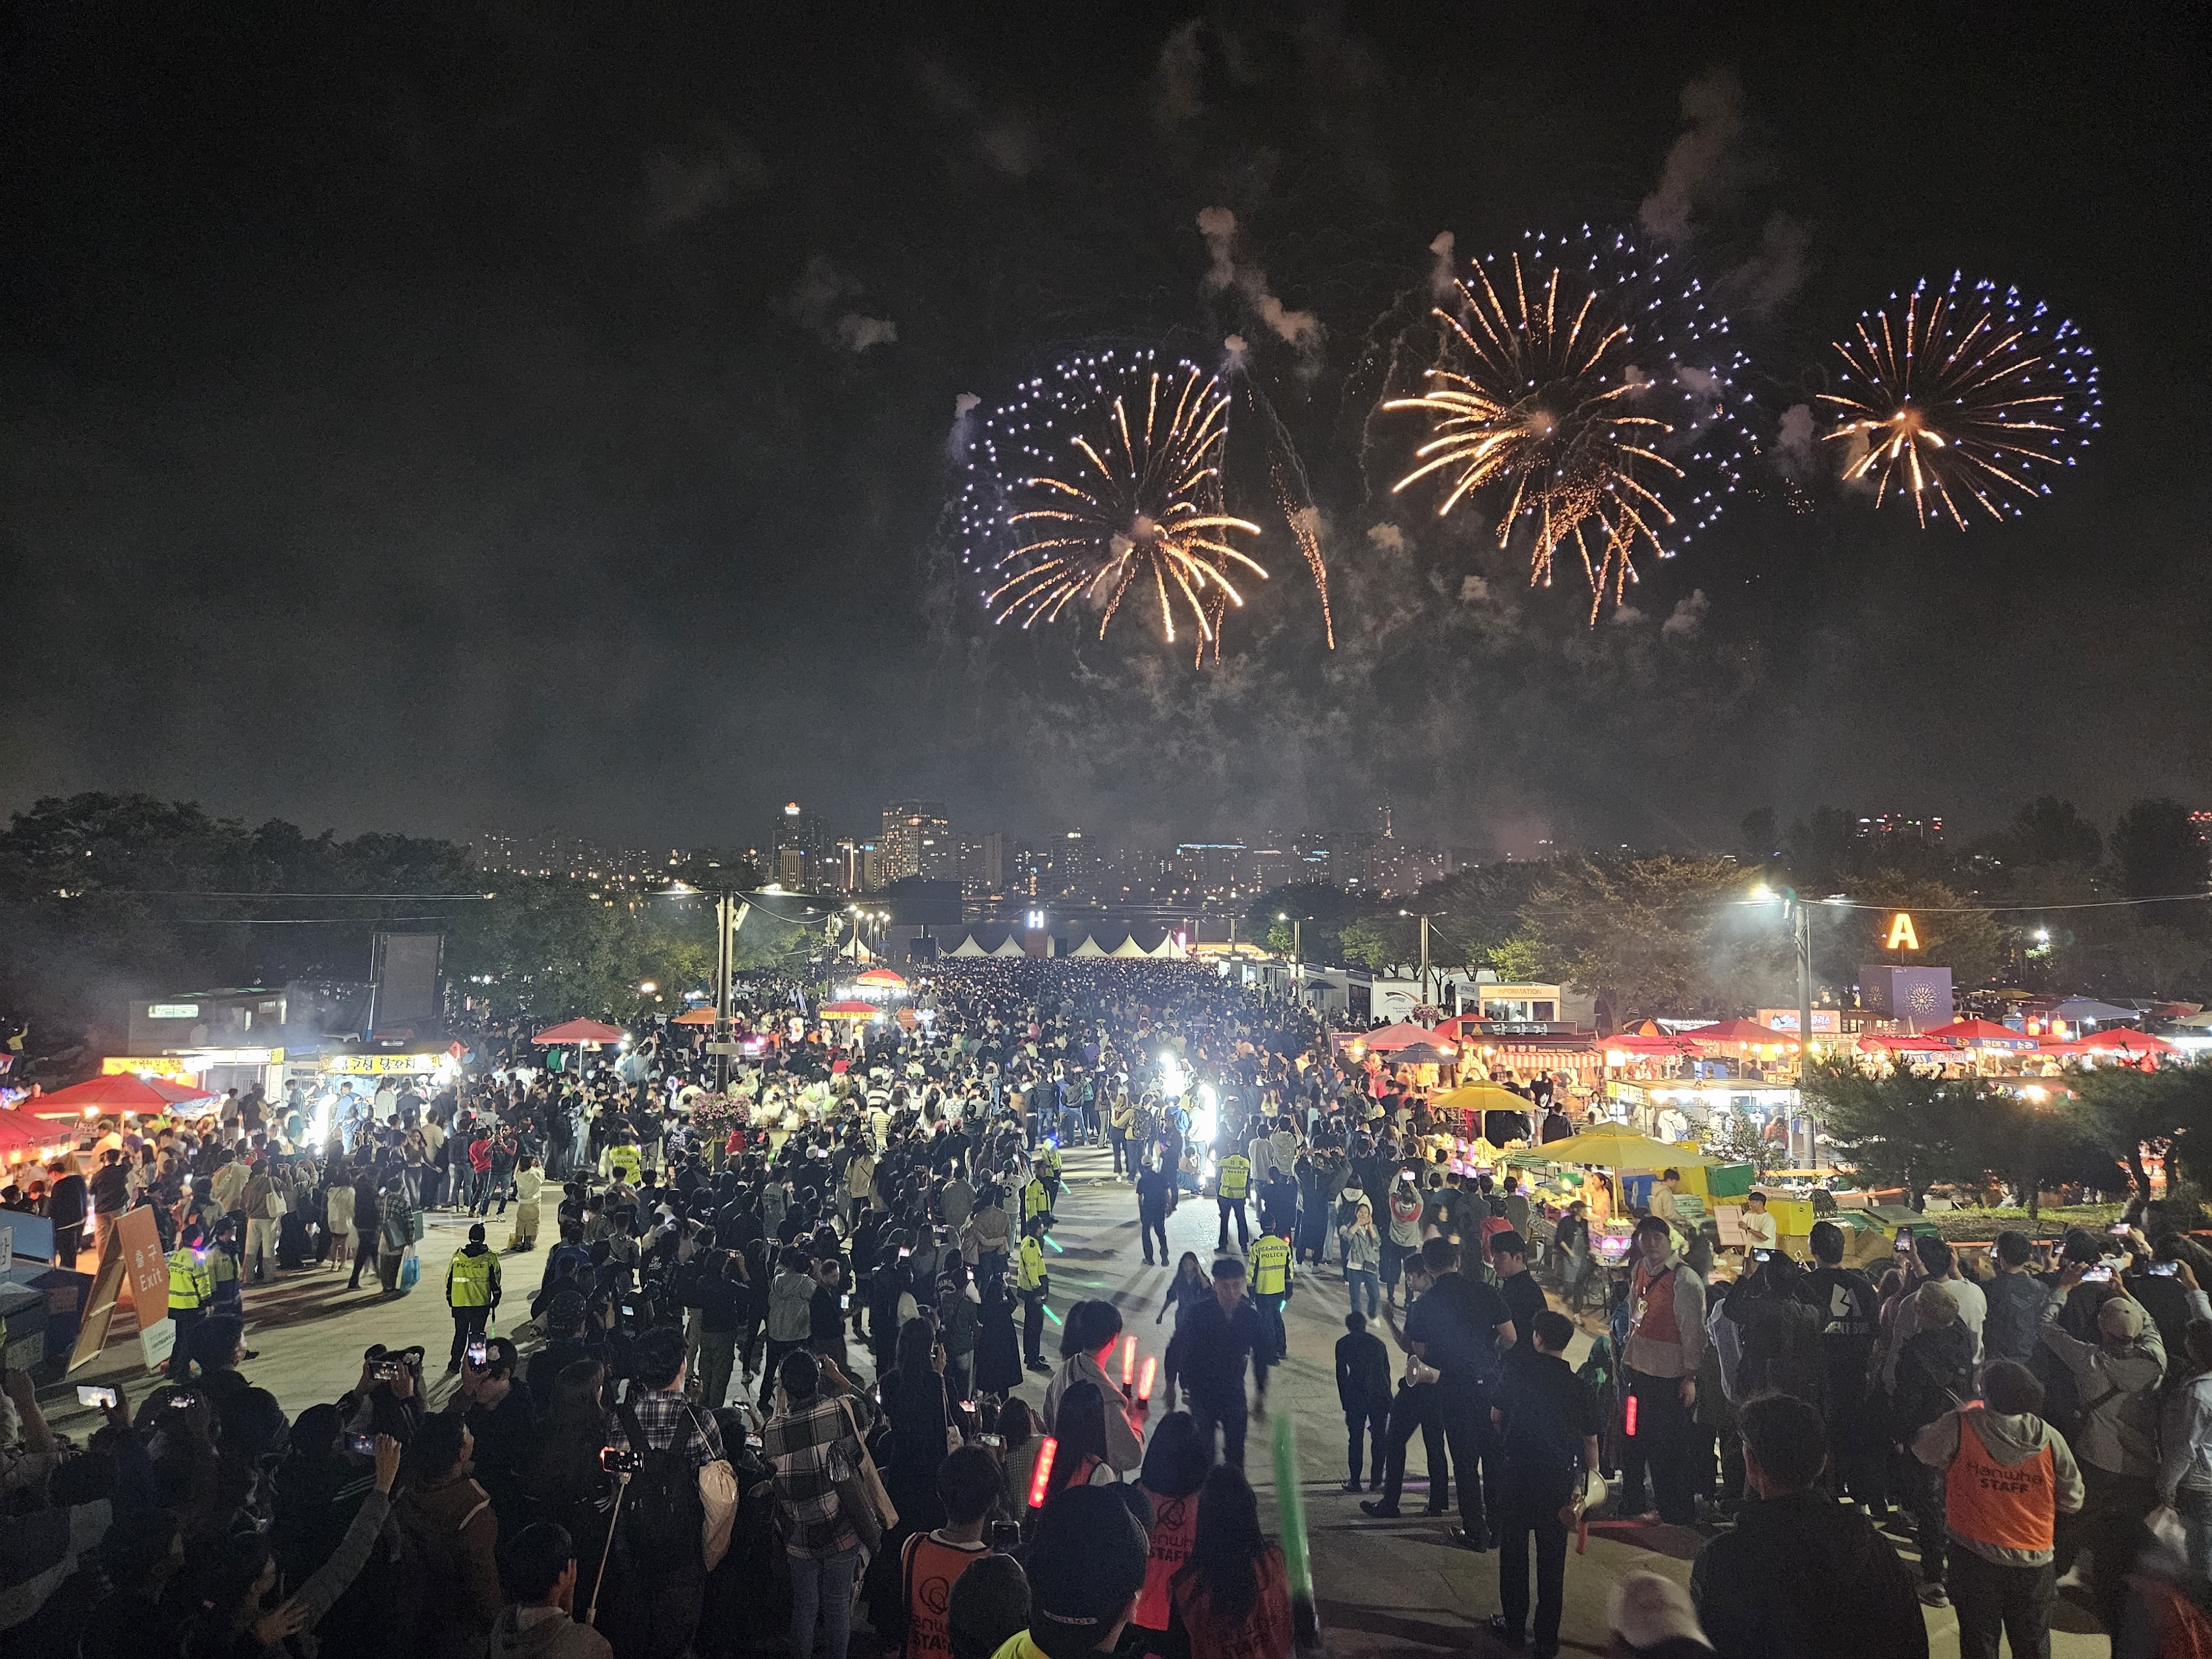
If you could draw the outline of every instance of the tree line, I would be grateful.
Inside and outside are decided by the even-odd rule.
[[[633,1018],[642,1012],[681,1012],[681,991],[707,983],[714,960],[713,903],[704,896],[642,892],[568,878],[483,873],[467,848],[449,841],[384,833],[312,836],[283,819],[253,824],[142,794],[89,793],[40,800],[0,831],[0,1015],[9,1036],[28,1025],[27,1054],[52,1054],[78,1044],[120,1052],[130,1000],[183,991],[368,977],[372,936],[377,931],[443,933],[447,981],[455,1004],[483,1018]],[[704,851],[669,876],[707,892],[757,885],[759,874],[740,854]],[[755,914],[738,936],[741,966],[781,961],[800,933]]]
[[[1254,900],[1245,917],[1249,934],[1287,952],[1296,916],[1304,959],[1403,973],[1419,960],[1419,916],[1430,915],[1430,961],[1436,966],[1574,985],[1596,993],[1615,1017],[1725,1012],[1796,1001],[1795,963],[1780,906],[1747,902],[1757,885],[1853,903],[1814,907],[1814,972],[1820,988],[1841,1000],[1867,962],[1949,966],[1960,990],[2001,986],[2028,992],[2212,1000],[2212,853],[2186,805],[2168,799],[2138,800],[2105,833],[2064,799],[2045,795],[2023,805],[2003,828],[1960,844],[1863,835],[1856,814],[1825,807],[1780,830],[1768,808],[1746,816],[1736,848],[1723,855],[1563,854],[1547,860],[1490,864],[1459,872],[1407,897],[1381,901],[1318,882],[1279,887]],[[1917,949],[1887,949],[1888,917],[1899,908],[1914,914]]]

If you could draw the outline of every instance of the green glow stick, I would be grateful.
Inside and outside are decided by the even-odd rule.
[[[1318,1652],[1322,1650],[1313,1588],[1306,1519],[1297,1472],[1295,1428],[1290,1410],[1276,1412],[1273,1419],[1273,1449],[1281,1540],[1291,1604],[1295,1644],[1300,1651]]]

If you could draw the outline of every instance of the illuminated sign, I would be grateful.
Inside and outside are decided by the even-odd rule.
[[[131,1073],[143,1076],[160,1076],[188,1084],[197,1081],[191,1068],[184,1059],[174,1056],[142,1056],[138,1057],[109,1057],[102,1060],[102,1075],[112,1076]]]
[[[435,1070],[438,1057],[433,1054],[331,1054],[322,1060],[322,1069],[327,1073],[357,1075],[427,1074]]]
[[[1899,911],[1892,917],[1885,941],[1885,948],[1893,951],[1918,951],[1921,948],[1913,919],[1908,912]]]
[[[197,1019],[199,1015],[198,1005],[195,1003],[155,1003],[149,1006],[147,1017],[151,1019]]]

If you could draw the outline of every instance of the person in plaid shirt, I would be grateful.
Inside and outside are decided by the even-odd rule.
[[[826,1621],[827,1650],[831,1659],[844,1659],[848,1641],[852,1584],[860,1554],[860,1537],[843,1509],[836,1482],[857,1473],[864,1453],[848,1408],[836,1390],[848,1387],[830,1362],[803,1351],[787,1355],[778,1370],[777,1410],[762,1429],[763,1456],[774,1470],[779,1521],[793,1577],[793,1651],[811,1652],[817,1610]]]
[[[639,1340],[635,1354],[635,1386],[627,1401],[652,1448],[662,1451],[680,1446],[689,1464],[696,1469],[726,1455],[713,1416],[697,1408],[684,1395],[684,1352],[681,1332],[657,1328]],[[607,1444],[625,1449],[630,1443],[619,1413],[611,1408],[604,1414]]]

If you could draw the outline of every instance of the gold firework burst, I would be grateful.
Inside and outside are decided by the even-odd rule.
[[[1459,310],[1433,313],[1446,328],[1450,364],[1426,370],[1427,391],[1383,403],[1386,410],[1419,410],[1431,416],[1429,440],[1415,451],[1416,466],[1393,487],[1398,493],[1431,474],[1444,473],[1452,485],[1437,510],[1442,517],[1473,492],[1510,482],[1511,490],[1498,526],[1501,548],[1523,516],[1534,520],[1530,583],[1549,586],[1557,550],[1571,540],[1592,588],[1592,618],[1608,593],[1620,603],[1639,550],[1666,557],[1661,533],[1676,517],[1650,484],[1683,477],[1681,470],[1651,447],[1675,428],[1637,407],[1668,366],[1656,360],[1639,369],[1633,354],[1650,346],[1636,340],[1621,300],[1592,269],[1578,277],[1534,255],[1530,270],[1518,252],[1510,256],[1509,301],[1482,261],[1473,264],[1473,280],[1458,281]]]
[[[1944,294],[1929,295],[1924,280],[1906,299],[1902,317],[1893,321],[1887,308],[1859,320],[1854,341],[1837,342],[1851,391],[1820,398],[1839,410],[1838,423],[1826,436],[1856,447],[1842,473],[1845,482],[1872,483],[1877,507],[1894,479],[1898,493],[1911,498],[1920,526],[1944,514],[1962,531],[1968,525],[1960,495],[2000,520],[2016,515],[2025,503],[2049,492],[2036,468],[2073,464],[2067,453],[2096,428],[2096,368],[2090,352],[2069,322],[2046,327],[2045,307],[2025,307],[2014,290],[1998,296],[1992,283],[1982,282],[1969,292],[1956,272]]]
[[[1079,598],[1098,609],[1102,638],[1132,588],[1149,579],[1165,639],[1176,641],[1177,611],[1186,608],[1200,649],[1217,635],[1225,607],[1244,602],[1231,575],[1240,568],[1265,580],[1267,569],[1229,539],[1232,533],[1258,535],[1260,526],[1224,511],[1220,459],[1227,437],[1227,398],[1216,382],[1187,363],[1170,374],[1152,371],[1134,422],[1127,406],[1135,391],[1117,394],[1094,418],[1095,434],[1079,432],[1070,439],[1067,474],[1020,478],[1016,508],[1006,516],[1022,542],[997,562],[1013,574],[985,597],[998,622],[1051,623]]]

